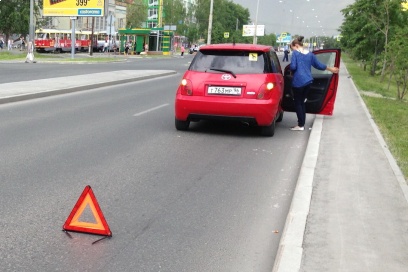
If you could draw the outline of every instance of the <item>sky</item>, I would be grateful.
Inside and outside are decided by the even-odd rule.
[[[231,0],[233,2],[242,6],[250,11],[250,17],[254,24],[257,18],[257,25],[265,25],[265,34],[288,32],[293,35],[301,35],[307,38],[313,36],[335,36],[339,34],[338,29],[341,25],[343,21],[342,9],[355,2],[355,0]],[[259,1],[258,16],[257,15],[257,4]]]

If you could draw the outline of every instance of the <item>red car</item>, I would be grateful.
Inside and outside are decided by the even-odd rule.
[[[294,111],[293,102],[290,90],[290,72],[283,75],[279,60],[273,48],[269,46],[246,44],[215,44],[201,47],[185,74],[177,90],[175,102],[175,125],[177,130],[188,130],[191,121],[198,121],[207,119],[236,120],[255,125],[260,126],[262,135],[269,136],[274,136],[276,122],[282,121],[284,110]],[[333,105],[337,87],[338,75],[326,74],[320,72],[316,87],[325,98],[317,99],[327,104],[333,99]],[[333,93],[326,101],[327,92],[321,90],[325,79]],[[340,59],[339,50],[335,50],[334,59]],[[331,51],[325,60],[333,60]],[[312,110],[316,111],[316,104],[314,96]],[[326,108],[321,105],[319,109]]]

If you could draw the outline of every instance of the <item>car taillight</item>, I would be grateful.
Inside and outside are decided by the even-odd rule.
[[[273,88],[274,90],[275,84],[271,82],[267,82],[269,83],[263,83],[258,92],[257,99],[270,99]]]
[[[193,95],[193,93],[192,82],[190,80],[186,79],[182,79],[180,86],[182,96],[183,95]]]

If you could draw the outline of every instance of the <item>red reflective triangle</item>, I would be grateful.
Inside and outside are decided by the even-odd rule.
[[[86,186],[74,207],[67,219],[63,227],[63,230],[70,231],[88,233],[92,234],[108,236],[113,236],[98,203],[90,185]],[[90,222],[85,222],[79,221],[82,214],[88,205],[95,219],[96,223]]]

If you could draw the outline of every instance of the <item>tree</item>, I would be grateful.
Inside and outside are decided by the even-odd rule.
[[[248,9],[236,4],[229,0],[217,0],[213,12],[213,19],[212,42],[215,43],[225,42],[223,35],[224,32],[228,32],[232,33],[231,38],[233,37],[237,43],[247,40],[245,37],[242,37],[242,25],[250,23],[250,14]],[[210,0],[198,0],[197,5],[196,14],[198,33],[201,37],[207,37],[208,29],[208,23],[210,7]],[[237,35],[239,31],[241,34]]]
[[[129,4],[127,8],[126,21],[126,27],[129,28],[133,28],[144,27],[143,23],[147,21],[147,18],[148,8],[144,0],[134,0],[132,4]]]
[[[163,25],[176,25],[177,27],[177,31],[182,34],[187,27],[184,23],[186,18],[186,11],[183,4],[181,0],[175,0],[171,1],[164,1],[163,4]]]
[[[185,36],[187,37],[188,41],[192,41],[193,42],[199,40],[198,29],[195,25],[191,24],[187,27],[187,28]]]
[[[379,54],[384,53],[383,65],[381,73],[383,77],[385,73],[386,63],[387,45],[393,28],[404,23],[401,16],[401,2],[405,2],[405,0],[358,0],[353,4],[348,6],[342,10],[345,19],[340,29],[343,37],[341,41],[342,45],[349,50],[354,58],[364,61],[372,61],[372,67],[371,74],[374,74],[378,62]]]
[[[330,48],[339,48],[341,47],[340,43],[336,38],[332,37],[325,37],[323,38],[324,42],[324,47],[325,49]]]
[[[258,44],[268,45],[271,46],[275,46],[277,38],[275,34],[269,34],[264,36],[258,37]]]
[[[367,17],[364,6],[368,0],[357,0],[354,4],[350,5],[341,11],[345,18],[343,23],[340,29],[343,36],[341,40],[342,47],[348,49],[352,57],[355,59],[363,61],[365,64],[373,60],[374,53],[377,47],[376,39],[378,39],[378,33],[372,24],[368,24]]]
[[[29,33],[30,9],[30,1],[24,0],[8,0],[6,1],[1,1],[0,8],[0,32],[6,33],[6,40],[8,40],[9,36],[13,34],[20,34],[24,36]],[[34,14],[37,23],[37,27],[41,27],[43,20],[40,19],[40,8],[42,8],[42,0],[39,4],[35,3],[34,8]]]
[[[393,76],[394,76],[397,86],[397,98],[402,100],[407,92],[408,78],[408,43],[406,42],[406,38],[408,34],[408,27],[401,27],[396,30],[396,33],[392,40],[388,43],[387,47],[387,51],[386,58],[388,59],[390,74],[390,82]]]
[[[378,31],[384,35],[384,55],[383,66],[381,74],[383,79],[385,73],[386,63],[387,47],[389,39],[390,28],[398,23],[397,20],[392,20],[398,18],[397,14],[401,8],[401,0],[384,0],[377,4],[380,4],[375,8],[370,8],[368,12],[367,16],[371,23]]]

